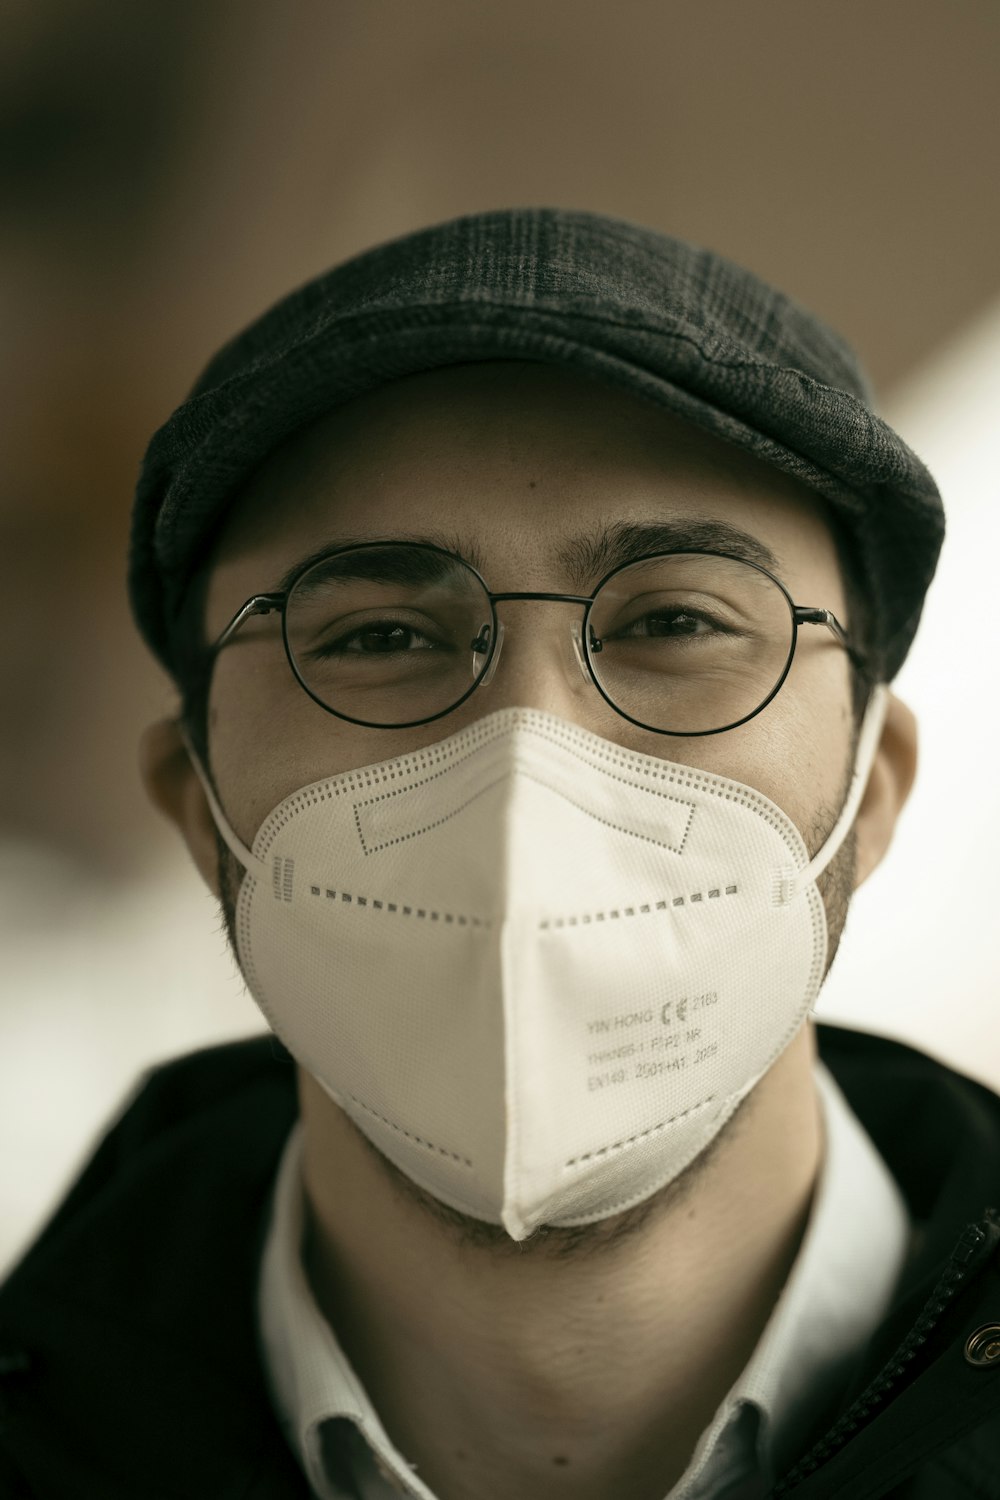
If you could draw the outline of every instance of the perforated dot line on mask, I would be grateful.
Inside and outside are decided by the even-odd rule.
[[[734,785],[730,779],[629,750],[567,725],[554,727],[550,716],[531,710],[515,710],[514,722],[540,738],[565,750],[577,759],[593,766],[595,761],[626,769],[645,778],[705,789],[715,795],[720,795],[721,784]],[[484,745],[493,742],[507,732],[507,722],[499,725],[492,716],[471,726],[453,738],[457,741],[469,741],[468,746],[459,752],[454,743],[433,745],[398,759],[399,772],[393,771],[386,779],[394,781],[412,766],[437,765],[444,761],[447,769],[480,752]],[[772,803],[763,795],[748,787],[738,799],[726,793],[726,800],[735,800],[766,815],[773,814]],[[366,771],[344,773],[348,781],[356,777],[367,787],[379,784],[380,778],[372,773],[378,766]],[[582,753],[579,747],[581,737],[587,740],[587,754]],[[388,796],[409,789],[394,787]],[[658,796],[669,796],[651,789]]]
[[[353,1094],[346,1096],[359,1108],[397,1133],[423,1148],[444,1156],[465,1167],[473,1168],[473,1161],[449,1149],[428,1141],[403,1128],[377,1111]]]
[[[478,789],[462,803],[431,822],[419,827],[376,844],[369,845],[365,838],[360,816],[361,810],[386,800],[385,796],[369,798],[355,804],[353,811],[358,840],[365,854],[373,854],[423,835],[447,823],[464,811],[474,802],[497,785],[500,778]],[[445,774],[440,771],[437,775]]]
[[[539,931],[569,927],[648,914],[738,894],[738,884],[732,883],[702,892],[695,892],[650,903],[546,919],[539,922]],[[413,915],[419,920],[428,918],[432,921],[490,930],[493,924],[491,919],[447,912],[443,913],[387,900],[340,890],[339,898],[342,903],[408,917]],[[275,857],[273,861],[272,886],[275,898],[288,904],[293,900],[294,880],[294,859]],[[310,884],[310,895],[335,901],[339,896],[336,889]],[[245,936],[249,938],[248,927]]]
[[[474,725],[462,733],[461,738],[466,744],[461,750],[446,742],[446,748],[431,746],[389,763],[399,768],[388,772],[379,772],[378,767],[351,770],[301,789],[282,805],[282,816],[269,821],[266,840],[260,852],[262,857],[267,855],[274,838],[299,810],[326,801],[333,800],[404,778],[412,766],[440,766],[438,770],[416,785],[424,785],[479,753],[484,745],[496,740],[500,736],[495,726],[490,732],[479,732],[479,725]],[[372,802],[414,789],[412,781],[405,785],[390,787]]]
[[[710,1095],[707,1099],[674,1116],[633,1135],[570,1159],[563,1164],[563,1170],[569,1170],[581,1164],[628,1148],[666,1129],[716,1101],[716,1096]],[[811,1003],[808,999],[801,1012],[787,1028],[780,1039],[773,1048],[758,1077],[763,1077],[787,1046],[800,1027]],[[806,993],[809,994],[814,983],[818,991],[817,964],[814,960]]]
[[[568,736],[558,736],[547,732],[548,725],[530,725],[533,733],[571,754],[574,758],[624,784],[635,785],[631,781],[594,764],[594,758],[628,769],[649,779],[660,779],[676,787],[703,791],[714,797],[734,802],[758,814],[783,840],[791,852],[795,846],[789,831],[794,825],[784,815],[775,816],[775,809],[769,800],[749,787],[736,793],[729,789],[735,782],[666,761],[660,766],[637,765],[627,752],[595,750],[590,757],[580,753]],[[367,773],[349,772],[298,791],[268,819],[258,857],[266,858],[277,836],[300,811],[323,801],[333,800],[380,784],[380,778]],[[450,750],[435,755],[428,750],[403,758],[400,766],[415,763],[441,766],[418,785],[426,785],[479,752],[483,742],[490,743],[497,738],[497,734],[479,736],[460,756]],[[415,789],[412,781],[403,786],[387,787],[379,796],[368,799],[358,806],[370,805]],[[681,800],[653,787],[646,787],[649,794],[669,801]],[[387,779],[394,781],[404,773],[392,772]]]
[[[376,898],[314,885],[310,885],[311,896],[344,903],[393,914],[461,926],[468,926],[488,930],[493,925],[490,919],[425,909]]]
[[[259,858],[267,858],[275,839],[286,826],[302,811],[325,801],[335,800],[348,795],[356,796],[361,787],[345,784],[340,777],[326,782],[317,783],[296,793],[270,816]],[[457,761],[452,758],[440,757],[447,762],[437,771],[417,783],[409,782],[403,786],[391,787],[374,797],[369,797],[357,803],[354,809],[356,825],[358,820],[358,809],[371,806],[426,785],[446,774],[454,765],[471,758],[479,750],[475,746]],[[379,784],[379,777],[372,777],[363,783],[365,791]],[[445,822],[463,808],[457,808],[438,822]],[[358,825],[358,834],[366,853],[375,851],[367,849]],[[349,772],[348,781],[353,779]]]
[[[660,900],[654,903],[644,903],[637,907],[628,906],[621,908],[543,920],[539,925],[539,930],[560,929],[599,922],[650,914],[670,909],[683,907],[689,903],[698,904],[706,901],[737,894],[738,888],[735,883],[723,887],[713,888],[706,892],[696,892],[689,895]]]
[[[440,766],[446,770],[479,753],[484,746],[497,740],[507,732],[508,722],[497,724],[491,717],[468,727],[453,738],[375,766],[350,770],[301,790],[291,801],[310,804],[402,779],[415,767]],[[648,778],[678,781],[686,785],[703,785],[707,790],[718,792],[718,782],[729,779],[690,768],[679,768],[672,762],[655,760],[653,765],[647,763],[651,758],[602,741],[589,747],[589,757],[581,754],[577,744],[583,734],[589,741],[598,738],[569,725],[562,733],[554,733],[548,716],[518,710],[513,722],[584,761],[604,761]],[[767,804],[768,799],[748,788],[748,795],[739,799],[746,805]],[[411,788],[409,784],[405,787],[394,787],[383,795],[393,795]],[[380,768],[385,765],[393,766],[388,772]],[[769,811],[766,805],[759,810]]]
[[[738,784],[729,779],[664,761],[655,765],[639,764],[624,751],[620,755],[602,750],[594,752],[594,758],[606,760],[610,765],[623,767],[647,779],[662,780],[679,789],[699,790],[717,798],[735,803],[759,814],[792,850],[794,844],[788,832],[792,822],[774,806],[764,795],[747,787],[735,792],[730,789]],[[555,744],[561,744],[568,754],[594,769],[600,769],[611,779],[626,785],[635,786],[630,779],[593,764],[593,759],[579,752],[572,741],[563,742],[538,730],[539,735]],[[670,801],[684,801],[652,787],[640,788],[654,796]]]
[[[398,793],[400,789],[356,803],[353,810],[358,839],[366,855],[377,853],[426,834],[443,825],[462,812],[480,797],[492,790],[503,779],[499,778],[480,788],[462,803],[433,821],[378,843],[369,845],[366,841],[360,815],[363,809],[374,806]],[[592,820],[616,832],[677,854],[683,854],[693,817],[689,814],[680,843],[674,843],[637,832],[633,829],[601,817],[583,804],[568,796],[559,788],[522,769],[519,774],[558,797]],[[652,792],[656,796],[688,809],[693,816],[695,805],[664,793]],[[444,775],[443,771],[434,774]]]
[[[737,894],[738,885],[730,885],[644,904],[541,920],[537,930],[544,931],[644,915]],[[447,925],[469,926],[489,930],[494,925],[490,919],[425,909],[336,889],[310,885],[310,895],[350,905],[423,920],[440,921]],[[282,890],[287,887],[283,881]]]
[[[260,997],[260,989],[256,982],[256,976],[251,939],[251,931],[246,910],[241,908],[238,923],[238,946],[244,963],[249,971],[246,977],[251,990],[257,997],[262,1012],[274,1032],[281,1038],[281,1031],[269,1009]],[[459,1164],[472,1169],[473,1163],[466,1157],[415,1135],[381,1114],[352,1093],[348,1096],[357,1107],[377,1119],[389,1128],[425,1149],[447,1157]]]
[[[715,1102],[716,1096],[711,1095],[705,1099],[683,1111],[642,1131],[630,1136],[567,1160],[563,1165],[564,1169],[568,1170],[587,1162],[595,1160],[614,1152],[636,1144],[662,1131],[692,1115],[706,1109]]]
[[[373,853],[428,831],[448,821],[498,782],[493,782],[479,789],[465,802],[441,818],[423,828],[374,846],[367,845],[359,821],[359,811],[425,786],[445,775],[454,767],[449,763],[417,783],[410,782],[404,786],[390,788],[375,796],[368,797],[356,803],[353,809],[358,836],[365,853]],[[355,790],[329,782],[316,784],[293,795],[269,819],[258,857],[265,860],[275,840],[300,812],[325,801],[335,800]],[[685,799],[651,788],[643,788],[647,793],[664,801],[691,807]],[[647,840],[678,853],[683,852],[688,828],[678,847],[653,839]],[[609,823],[608,826],[638,838],[643,836]],[[611,779],[624,783],[626,778],[613,776],[604,772]],[[530,778],[540,785],[547,785],[536,778]],[[582,808],[591,817],[596,816]],[[571,799],[564,798],[575,806]]]
[[[774,1045],[758,1076],[763,1077],[786,1048],[801,1026],[819,990],[825,958],[825,950],[816,949],[805,988],[802,1007]],[[712,1103],[715,1096],[711,1097],[675,1116],[634,1135],[612,1143],[565,1162],[563,1170],[569,1170],[581,1163],[625,1149],[659,1132],[694,1112]],[[814,887],[808,894],[815,918],[823,913],[822,900]],[[624,1207],[632,1200],[625,1200],[621,1203],[607,1208],[608,1213]]]

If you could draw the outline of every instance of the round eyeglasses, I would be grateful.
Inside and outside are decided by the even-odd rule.
[[[282,593],[257,594],[245,602],[210,649],[213,659],[250,617],[280,611],[287,660],[302,687],[320,706],[343,720],[367,727],[399,729],[431,722],[453,711],[494,675],[505,631],[497,615],[498,602],[538,599],[582,606],[583,616],[571,628],[578,664],[612,708],[629,721],[652,732],[696,737],[733,729],[759,713],[779,691],[791,666],[800,625],[819,625],[828,629],[858,669],[865,665],[832,611],[796,605],[780,581],[758,564],[707,551],[652,554],[613,569],[589,595],[541,592],[491,592],[478,571],[458,555],[430,544],[386,541],[334,549],[305,564]]]

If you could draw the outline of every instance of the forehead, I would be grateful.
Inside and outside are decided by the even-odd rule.
[[[810,573],[837,573],[835,548],[823,501],[802,483],[669,413],[630,394],[547,365],[505,362],[447,368],[407,378],[349,403],[285,444],[261,467],[235,506],[217,547],[210,598],[218,599],[218,612],[237,608],[249,592],[271,589],[294,564],[320,548],[373,538],[414,537],[450,547],[482,565],[492,588],[530,587],[542,576],[554,587],[553,567],[565,571],[575,549],[583,557],[597,534],[619,525],[697,524],[743,532],[770,552],[789,587],[805,587]]]

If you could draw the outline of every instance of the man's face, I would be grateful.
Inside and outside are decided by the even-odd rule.
[[[797,605],[828,608],[850,626],[837,553],[822,501],[796,481],[649,404],[542,365],[505,363],[452,368],[407,379],[340,409],[274,454],[241,497],[210,561],[205,633],[213,641],[249,596],[272,591],[306,559],[326,549],[377,540],[425,541],[462,555],[479,569],[490,590],[590,594],[608,569],[599,544],[620,528],[672,528],[673,545],[705,545],[705,528],[714,528],[712,550],[725,550],[725,534],[773,558],[771,567]],[[849,659],[827,630],[804,627],[782,691],[757,716],[727,733],[682,739],[639,728],[615,712],[580,669],[570,637],[583,606],[566,602],[510,600],[498,605],[506,633],[497,671],[449,716],[413,728],[385,730],[353,725],[326,711],[303,691],[287,662],[277,616],[250,618],[217,658],[209,699],[208,752],[217,792],[231,826],[246,845],[275,806],[306,784],[425,747],[504,707],[539,708],[626,748],[735,779],[763,792],[791,817],[814,853],[833,826],[845,793],[856,741]],[[826,903],[832,959],[854,883],[879,863],[912,779],[916,748],[912,716],[893,699],[855,829],[818,883]],[[178,824],[205,879],[221,894],[231,938],[240,868],[221,844],[205,796],[172,720],[151,727],[144,742],[144,772],[153,801]],[[370,1206],[386,1165],[311,1077],[300,1068],[309,1194],[331,1222],[342,1212],[323,1196],[349,1179],[348,1202]],[[810,1034],[803,1028],[750,1096],[756,1105],[747,1161],[784,1171],[783,1141],[799,1140],[804,1160],[816,1146]],[[611,1243],[642,1224],[659,1194],[606,1223],[607,1237],[588,1227],[585,1243]],[[466,1244],[509,1245],[505,1231],[452,1213]],[[394,1205],[417,1198],[436,1220],[451,1213],[392,1168]],[[577,1230],[547,1230],[558,1253],[576,1243]],[[742,1110],[697,1162],[704,1169]],[[368,1208],[354,1226],[364,1237]]]
[[[452,368],[409,378],[342,408],[276,453],[256,475],[221,539],[207,595],[206,637],[213,640],[248,596],[271,589],[298,561],[324,547],[369,540],[409,538],[438,544],[475,562],[491,589],[590,593],[603,571],[582,579],[579,568],[607,530],[620,524],[736,527],[774,554],[777,574],[796,603],[830,608],[844,621],[847,613],[837,554],[820,499],[794,480],[649,404],[540,364],[491,364]],[[252,619],[218,658],[209,699],[209,751],[217,788],[233,827],[247,844],[268,812],[293,791],[317,779],[413,750],[457,732],[478,717],[507,706],[539,707],[628,748],[726,775],[760,790],[787,811],[813,849],[832,823],[843,793],[853,736],[849,662],[826,630],[804,628],[787,682],[763,713],[723,735],[679,739],[639,728],[616,714],[579,670],[570,645],[570,624],[580,618],[579,606],[520,600],[499,606],[507,634],[497,672],[449,717],[419,727],[391,730],[358,727],[332,716],[306,695],[288,667],[276,616]]]

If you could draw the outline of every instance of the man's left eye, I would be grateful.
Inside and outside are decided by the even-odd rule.
[[[387,654],[423,649],[435,649],[436,644],[424,634],[411,626],[395,623],[379,623],[360,628],[335,643],[335,649],[342,653]]]
[[[621,638],[649,637],[658,638],[691,637],[711,633],[719,629],[718,624],[703,615],[677,609],[668,613],[663,612],[641,616],[616,634]]]

